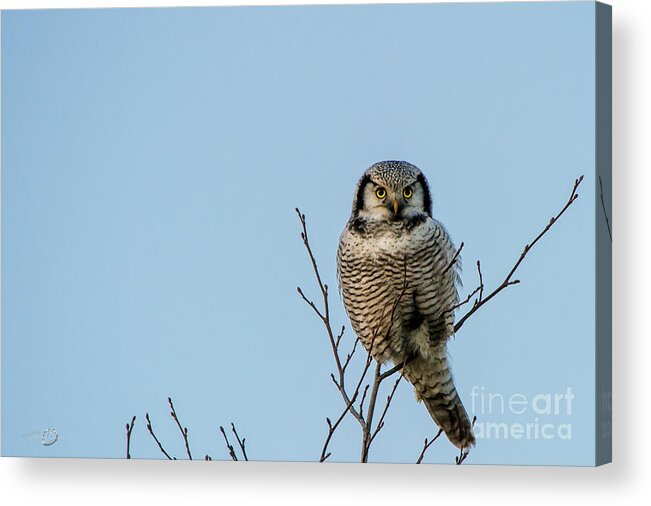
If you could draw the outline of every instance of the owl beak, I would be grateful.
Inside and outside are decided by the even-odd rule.
[[[398,214],[399,207],[399,203],[397,199],[395,197],[393,200],[393,206],[394,214]]]

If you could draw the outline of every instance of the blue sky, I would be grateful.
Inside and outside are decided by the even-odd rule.
[[[524,246],[566,201],[574,178],[585,173],[581,197],[520,268],[520,285],[508,289],[471,319],[449,346],[457,386],[469,412],[473,387],[504,397],[573,392],[572,415],[476,413],[481,422],[572,424],[572,439],[481,439],[467,463],[586,464],[593,462],[594,364],[594,3],[566,3],[24,11],[2,12],[2,455],[124,457],[124,423],[137,414],[131,453],[138,458],[162,457],[144,428],[147,411],[170,453],[183,457],[182,443],[165,403],[171,395],[196,455],[228,459],[217,427],[234,421],[246,439],[252,460],[317,460],[326,431],[325,417],[338,415],[342,403],[328,377],[333,366],[324,331],[296,294],[296,285],[317,296],[294,210],[297,205],[307,214],[314,248],[326,281],[335,287],[335,254],[339,234],[347,219],[355,183],[367,165],[382,159],[406,159],[422,168],[432,185],[435,215],[445,223],[457,243],[464,241],[465,289],[475,287],[474,261],[480,258],[488,287],[500,282]],[[371,455],[372,461],[414,462],[425,439],[436,432],[430,417],[403,383]],[[358,430],[352,421],[342,427],[332,445],[333,461],[355,461],[359,455]],[[47,448],[22,435],[54,426],[65,439]],[[426,462],[452,462],[456,451],[442,439],[430,449]],[[338,326],[348,321],[333,289],[333,319]]]

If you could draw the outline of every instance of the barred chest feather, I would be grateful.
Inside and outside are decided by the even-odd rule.
[[[371,350],[376,359],[398,361],[415,352],[425,355],[440,351],[440,343],[446,340],[450,329],[444,309],[454,306],[457,297],[453,276],[442,276],[454,249],[443,227],[430,217],[413,224],[406,221],[349,223],[341,236],[338,254],[338,273],[344,303],[354,329],[365,347]]]

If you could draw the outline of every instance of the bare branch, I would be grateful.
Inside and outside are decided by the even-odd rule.
[[[364,388],[362,397],[359,405],[359,409],[360,415],[364,416],[363,415],[363,408],[364,404],[368,391],[370,387],[370,384],[366,384]]]
[[[451,312],[456,310],[460,308],[469,302],[477,293],[481,291],[481,286],[477,286],[469,295],[462,301],[446,311]],[[475,301],[476,305],[477,301]]]
[[[238,459],[234,448],[230,443],[227,436],[223,426],[220,426],[220,430],[222,434],[225,441],[225,443],[229,451],[230,456],[233,461],[238,461]]]
[[[417,357],[411,356],[402,362],[389,369],[380,375],[379,380],[382,381],[386,379],[396,373],[401,371],[404,367]]]
[[[351,404],[347,404],[345,408],[333,425],[328,417],[326,417],[326,421],[328,426],[328,433],[322,449],[320,457],[319,462],[324,462],[331,456],[331,452],[327,452],[330,443],[333,435],[336,430],[349,411],[356,398],[358,392],[355,392],[351,400]]]
[[[423,448],[416,462],[416,464],[421,464],[422,461],[426,452],[433,443],[440,437],[443,432],[443,429],[439,429],[439,430],[435,437],[430,441],[429,442],[427,438],[425,438]]]
[[[170,414],[176,423],[182,435],[184,442],[187,454],[190,460],[192,460],[191,452],[189,447],[188,436],[188,431],[187,427],[182,427],[177,415],[171,398],[168,396],[168,402],[171,409],[171,413]]]
[[[126,457],[127,459],[131,459],[130,450],[130,445],[131,435],[135,422],[136,418],[135,414],[132,418],[131,423],[126,422]]]
[[[153,431],[153,428],[148,413],[146,413],[147,428],[150,434],[157,444],[160,450],[165,456],[168,460],[176,460],[176,458],[171,457],[166,450],[165,450]]]
[[[612,242],[612,234],[609,220],[605,205],[603,189],[603,185],[601,176],[599,176],[600,192],[600,200],[601,198],[602,207],[608,231],[611,242]]]
[[[547,224],[542,230],[534,239],[533,241],[525,246],[518,259],[500,285],[491,292],[487,297],[483,298],[483,288],[480,292],[480,299],[473,306],[456,324],[454,328],[455,334],[470,317],[484,305],[503,290],[508,287],[519,283],[520,281],[512,278],[522,263],[527,255],[535,245],[552,227],[565,212],[575,201],[578,197],[577,189],[583,180],[583,176],[580,176],[574,183],[570,197],[558,214],[551,218]],[[480,287],[483,283],[480,267],[478,263],[478,270],[480,274]]]
[[[447,267],[443,270],[441,275],[443,275],[447,273],[450,269],[452,269],[456,262],[464,246],[464,242],[462,242]]]
[[[239,434],[238,434],[236,429],[234,423],[231,422],[231,428],[236,438],[244,459],[246,461],[248,461],[248,457],[246,453],[245,444],[245,438],[240,439]]]
[[[477,260],[476,265],[477,270],[479,279],[479,287],[478,285],[479,293],[479,301],[480,303],[483,299],[484,286],[483,277],[481,269],[481,264],[479,260]]]
[[[361,461],[364,463],[368,461],[368,455],[370,447],[371,429],[378,392],[381,381],[379,380],[381,367],[381,363],[377,362],[375,370],[375,374],[370,396],[369,397],[369,403],[368,412],[366,416],[366,422],[363,428],[363,435]]]
[[[359,338],[357,336],[356,338],[353,347],[351,351],[347,356],[342,368],[344,372],[347,368],[351,360],[355,353],[357,346],[359,342]]]
[[[369,442],[369,446],[380,431],[384,426],[384,419],[387,413],[390,406],[392,400],[399,384],[403,377],[401,374],[395,382],[392,389],[390,393],[387,397],[386,403],[375,430],[371,436]]]
[[[320,462],[324,462],[330,455],[330,452],[326,453],[328,446],[335,431],[348,412],[352,412],[354,402],[355,402],[359,394],[361,386],[366,376],[368,370],[372,362],[372,357],[369,351],[367,358],[364,369],[363,369],[357,384],[350,400],[346,405],[345,409],[335,423],[336,424],[331,424],[330,419],[326,418],[329,430],[320,457]],[[359,416],[364,422],[361,427],[364,427],[366,422],[362,415],[363,404],[368,388],[368,384],[364,390],[364,391],[359,410]],[[333,382],[337,384],[333,374],[331,376]]]
[[[297,290],[303,299],[315,312],[319,317],[324,325],[330,343],[337,372],[337,379],[332,375],[333,381],[341,395],[348,410],[358,421],[362,425],[364,421],[351,402],[351,397],[346,390],[345,383],[345,369],[339,354],[338,350],[344,329],[335,337],[330,320],[330,316],[328,294],[328,289],[327,285],[323,283],[315,257],[310,246],[305,217],[297,207],[295,210],[299,218],[302,230],[301,237],[305,248],[308,254],[319,289],[322,295],[323,310],[318,309],[314,303],[306,297],[300,287]]]
[[[180,422],[178,415],[173,404],[172,399],[168,397],[168,402],[171,410],[170,414],[182,434],[187,454],[190,460],[192,460],[188,439],[188,429],[183,427]],[[165,449],[153,430],[152,424],[148,413],[146,413],[147,429],[159,448],[162,454],[169,460],[177,460],[176,457],[171,456]],[[245,462],[249,460],[246,451],[246,438],[240,438],[234,423],[231,423],[231,429],[236,439]],[[132,418],[131,424],[127,423],[127,458],[130,458],[130,439],[136,417]],[[238,460],[234,447],[230,443],[222,426],[219,427],[223,435],[230,453],[232,460]],[[207,453],[203,460],[213,460]]]
[[[345,326],[343,324],[340,332],[336,339],[336,346],[338,349],[341,340],[344,334],[345,330]]]
[[[319,318],[325,322],[325,317],[319,310],[314,303],[314,302],[307,298],[300,287],[296,287],[298,292],[306,303],[310,306],[319,317]]]

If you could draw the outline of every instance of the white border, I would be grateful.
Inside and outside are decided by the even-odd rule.
[[[148,503],[184,505],[198,502],[234,504],[345,504],[372,505],[451,504],[467,505],[500,504],[639,504],[648,496],[651,461],[650,438],[646,435],[651,405],[646,387],[651,385],[651,334],[649,326],[649,252],[650,178],[649,139],[651,111],[649,105],[651,46],[651,3],[646,0],[613,0],[613,120],[614,160],[613,229],[614,239],[613,297],[614,315],[614,463],[601,468],[529,468],[481,466],[331,465],[279,463],[206,463],[62,459],[0,459],[0,504],[114,505]],[[348,2],[200,1],[10,1],[0,0],[0,8],[31,8],[214,5],[257,5]]]

